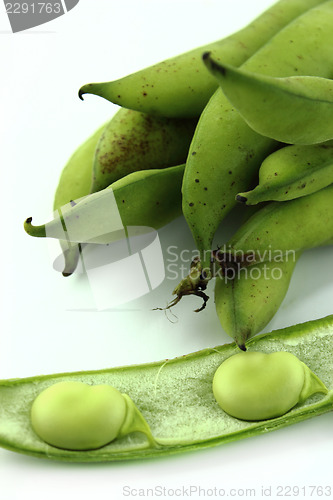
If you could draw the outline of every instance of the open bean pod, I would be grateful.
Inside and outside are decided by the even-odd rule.
[[[221,363],[240,350],[234,343],[207,349],[178,358],[142,365],[114,368],[98,371],[81,372],[31,377],[24,379],[4,380],[0,382],[0,446],[17,452],[44,458],[75,462],[115,461],[161,456],[209,447],[278,429],[333,410],[333,315],[324,318],[255,337],[248,344],[248,351],[267,353],[286,351],[296,356],[327,386],[328,394],[315,394],[305,401],[300,402],[284,415],[260,421],[246,421],[230,416],[222,410],[214,397],[212,386],[214,375]],[[158,447],[141,432],[128,434],[98,449],[84,451],[66,450],[49,445],[37,436],[31,425],[30,414],[33,403],[38,395],[53,384],[64,381],[77,381],[93,385],[97,384],[110,385],[131,398],[149,426]]]

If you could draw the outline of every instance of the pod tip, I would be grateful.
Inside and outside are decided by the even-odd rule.
[[[24,222],[24,229],[26,233],[30,235],[33,227],[32,224],[32,217],[28,217]]]
[[[40,237],[44,237],[46,236],[45,225],[40,226],[36,226],[32,225],[32,217],[28,217],[24,222],[24,229],[26,233],[32,236]]]
[[[202,58],[204,61],[208,59],[210,57],[211,53],[210,51],[207,51],[203,53]]]
[[[203,53],[202,58],[203,61],[207,68],[213,73],[218,73],[223,75],[224,76],[226,72],[226,70],[225,66],[220,63],[222,62],[217,63],[211,56],[211,52],[208,51]]]
[[[238,346],[242,351],[246,352],[247,348],[246,350],[246,347],[244,343],[242,344],[238,344]]]
[[[68,277],[72,275],[74,273],[72,272],[63,271],[62,274],[63,277]]]
[[[248,198],[239,194],[237,194],[236,197],[236,201],[243,203],[246,203],[248,199],[246,199]]]
[[[80,88],[78,92],[78,95],[81,100],[84,101],[83,95],[85,92],[84,93],[83,88]]]

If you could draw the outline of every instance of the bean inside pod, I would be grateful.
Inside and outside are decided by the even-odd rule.
[[[90,450],[100,448],[115,440],[132,432],[143,432],[147,437],[149,446],[155,445],[149,426],[140,412],[128,395],[120,393],[117,389],[108,385],[91,385],[77,381],[64,381],[52,385],[40,393],[33,402],[31,409],[31,424],[36,434],[44,441],[53,446],[69,450]]]
[[[216,371],[213,380],[213,393],[218,404],[228,414],[239,419],[251,421],[264,420],[284,415],[296,405],[303,402],[317,392],[327,394],[328,390],[318,377],[301,361],[293,354],[286,352],[276,352],[268,354],[260,352],[246,351],[232,356],[223,362]]]

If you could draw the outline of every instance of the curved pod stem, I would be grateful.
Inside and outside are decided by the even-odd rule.
[[[32,225],[32,219],[28,217],[23,226],[29,235],[37,237],[49,237],[63,240],[65,234],[69,242],[77,242],[106,244],[121,239],[125,237],[124,229],[128,226],[142,226],[149,230],[160,228],[181,215],[181,185],[184,169],[184,164],[166,169],[134,172],[114,183],[108,188],[96,193],[91,194],[84,198],[78,203],[65,211],[59,210],[59,216],[45,225],[36,226]]]

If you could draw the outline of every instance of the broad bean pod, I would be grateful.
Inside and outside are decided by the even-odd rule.
[[[90,193],[102,190],[114,182],[134,171],[168,167],[185,161],[188,148],[195,126],[196,120],[177,120],[155,117],[127,109],[121,109],[91,137],[75,151],[62,172],[55,196],[54,205],[54,210],[61,209],[62,213],[72,207],[71,203]],[[80,251],[80,246],[68,240],[60,240],[60,244],[63,251],[65,261],[63,275],[68,276],[74,272],[78,262]]]
[[[144,230],[158,229],[181,215],[181,184],[185,165],[181,165],[169,168],[134,172],[120,179],[104,190],[88,195],[76,204],[72,206],[59,209],[58,214],[53,220],[46,224],[38,226],[31,225],[32,219],[28,217],[23,226],[29,235],[39,237],[50,237],[62,240],[65,232],[68,242],[95,243],[106,244],[126,237],[126,228],[130,226],[142,226]]]
[[[95,371],[67,373],[0,381],[0,446],[13,451],[42,458],[72,462],[90,462],[127,460],[162,456],[210,447],[244,438],[266,433],[333,410],[332,360],[333,352],[333,315],[324,318],[255,337],[248,342],[248,350],[269,353],[284,351],[293,354],[320,378],[329,391],[327,395],[317,394],[300,403],[282,416],[256,422],[243,421],[233,417],[222,411],[215,399],[212,388],[213,377],[221,363],[240,351],[234,343],[207,349],[171,360],[163,360],[159,362]],[[31,408],[36,397],[44,390],[57,382],[75,382],[98,385],[107,384],[126,394],[133,400],[149,426],[158,446],[147,443],[147,438],[141,433],[134,433],[115,440],[100,448],[86,451],[68,450],[49,445],[37,436],[32,427],[30,417]]]
[[[220,262],[221,268],[217,274],[214,291],[216,311],[223,329],[237,344],[242,350],[246,350],[246,341],[264,329],[275,315],[279,309],[287,293],[294,270],[302,252],[296,252],[275,260],[260,262],[247,268],[236,265],[223,275],[223,262]],[[327,246],[333,245],[333,236],[322,245]]]
[[[84,84],[79,91],[80,99],[85,94],[95,94],[124,107],[153,114],[170,117],[188,117],[199,116],[204,107],[217,87],[216,81],[205,71],[201,61],[201,54],[206,51],[211,51],[215,58],[220,59],[236,66],[240,65],[252,55],[283,27],[305,11],[324,2],[319,0],[280,0],[257,18],[246,27],[228,37],[164,61],[123,78],[109,82]]]
[[[262,330],[274,317],[287,293],[296,264],[301,254],[296,252],[292,257],[282,259],[277,262],[262,262],[248,268],[232,268],[233,275],[218,275],[216,279],[214,293],[216,311],[222,327],[227,334],[232,338],[242,350],[246,351],[246,341]]]
[[[107,187],[114,182],[134,171],[163,168],[181,164],[185,162],[197,121],[196,119],[173,119],[153,116],[128,109],[120,108],[106,126],[97,144],[93,165],[92,181],[90,192],[97,192]]]
[[[225,95],[252,129],[262,135],[281,142],[292,144],[309,145],[327,141],[333,138],[333,81],[328,78],[322,78],[314,76],[294,76],[283,78],[278,78],[242,70],[223,63],[217,62],[208,54],[205,58],[206,64],[211,73],[215,75]],[[333,77],[333,70],[329,76]]]
[[[210,252],[215,232],[225,216],[235,204],[235,194],[250,189],[255,181],[259,166],[266,157],[280,146],[278,142],[258,134],[251,129],[219,89],[212,97],[200,117],[190,148],[187,160],[182,189],[183,195],[183,212],[193,235],[196,246],[200,252],[203,270],[210,269]],[[303,14],[290,23],[276,35],[241,66],[245,70],[273,76],[289,76],[303,74],[315,76],[329,77],[332,73],[333,61],[332,41],[333,25],[333,1],[328,1]]]
[[[333,183],[333,144],[331,140],[326,143],[312,146],[287,146],[280,149],[267,157],[260,166],[259,175],[259,183],[253,190],[237,194],[236,200],[251,205],[255,205],[262,202],[269,201],[286,201],[311,194]]]
[[[53,205],[53,210],[57,210],[61,207],[69,204],[73,200],[85,196],[89,193],[91,188],[92,174],[95,150],[98,142],[106,124],[104,124],[82,144],[76,150],[71,156],[62,171],[60,177],[56,190]],[[60,245],[63,253],[64,261],[64,265],[62,273],[65,277],[70,275],[75,271],[79,259],[80,249],[78,244],[71,245],[67,240],[60,240]]]
[[[273,202],[269,203],[258,211],[244,223],[220,251],[223,260],[225,251],[231,262],[238,263],[242,266],[252,265],[261,262],[273,261],[284,255],[293,255],[297,252],[320,246],[333,237],[333,219],[332,215],[333,205],[333,184],[325,188],[306,196],[283,202]]]

